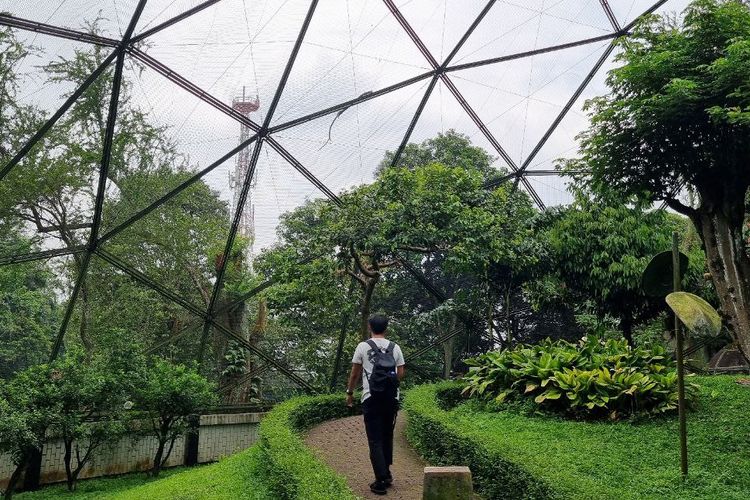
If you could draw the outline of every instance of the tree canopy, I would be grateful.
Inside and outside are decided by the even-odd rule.
[[[743,231],[745,220],[745,202],[750,181],[750,82],[747,69],[750,65],[750,8],[744,1],[696,0],[687,8],[682,27],[666,17],[651,16],[637,26],[632,35],[621,42],[620,67],[611,72],[608,79],[610,93],[589,103],[592,119],[591,128],[582,135],[582,158],[568,163],[573,169],[589,172],[580,179],[601,196],[635,197],[646,202],[663,201],[675,210],[689,217],[695,225],[702,240],[725,318],[746,356],[750,353],[750,257]],[[687,191],[695,194],[695,202],[687,203],[682,195]]]

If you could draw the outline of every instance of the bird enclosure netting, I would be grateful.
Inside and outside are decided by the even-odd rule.
[[[643,15],[681,10],[687,2],[642,0],[360,0],[220,0],[30,1],[0,0],[1,77],[0,108],[0,228],[5,233],[0,250],[0,268],[25,280],[41,280],[52,294],[38,343],[55,357],[71,342],[94,348],[97,344],[132,339],[146,352],[184,362],[196,360],[218,381],[226,403],[256,399],[279,400],[292,393],[337,386],[356,340],[358,291],[348,279],[330,279],[330,291],[310,290],[304,310],[280,305],[289,288],[307,286],[292,271],[278,272],[271,260],[259,265],[252,260],[278,245],[280,218],[317,200],[338,201],[342,192],[373,181],[382,162],[397,164],[407,145],[447,134],[465,138],[491,155],[498,182],[514,182],[539,210],[571,202],[565,180],[555,168],[557,159],[576,156],[576,136],[588,126],[583,102],[606,92],[605,73],[615,65],[618,45]],[[389,281],[413,292],[400,317],[423,315],[421,322],[399,326],[412,333],[406,355],[417,376],[428,379],[447,375],[448,349],[465,354],[492,347],[474,310],[454,308],[444,314],[439,307],[453,298],[439,269],[407,257]],[[551,321],[557,312],[534,318],[526,303],[514,306],[517,328]],[[9,343],[10,348],[32,352],[30,345]],[[293,332],[284,316],[303,326]]]

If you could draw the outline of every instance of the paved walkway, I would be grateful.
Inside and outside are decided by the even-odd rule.
[[[376,498],[380,499],[421,500],[422,496],[423,469],[426,464],[408,444],[404,433],[406,415],[401,411],[397,420],[394,437],[394,464],[390,467],[395,481],[385,497],[370,493],[369,484],[374,481],[362,416],[350,417],[326,422],[312,429],[306,438],[306,442],[322,460],[337,472],[345,477],[351,489],[359,496],[366,499]]]

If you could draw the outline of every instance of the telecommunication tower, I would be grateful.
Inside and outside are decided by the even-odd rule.
[[[252,256],[255,237],[254,210],[254,190],[256,185],[257,171],[252,180],[248,196],[241,215],[238,230],[241,236],[248,239],[249,247],[246,257],[249,262]],[[250,165],[251,146],[242,149],[238,154],[234,172],[230,172],[229,184],[233,194],[233,215],[237,210],[243,182],[247,175]],[[252,113],[258,110],[260,104],[257,96],[253,99],[246,96],[245,87],[243,87],[242,96],[234,98],[232,102],[232,108],[247,117]],[[251,135],[251,130],[247,125],[241,124],[240,143],[246,141]]]

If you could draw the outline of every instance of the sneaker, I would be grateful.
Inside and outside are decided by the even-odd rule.
[[[370,484],[369,486],[371,491],[376,494],[379,495],[384,495],[387,493],[387,489],[386,491],[387,486],[385,482],[376,480],[376,481]]]
[[[391,474],[389,472],[389,474],[383,481],[383,482],[386,486],[387,487],[391,487],[393,482],[393,478]]]

